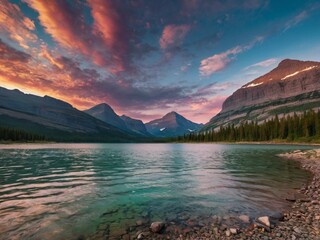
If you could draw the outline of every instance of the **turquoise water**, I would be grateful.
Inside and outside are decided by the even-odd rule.
[[[252,217],[278,212],[289,205],[284,199],[287,193],[307,182],[310,174],[298,168],[297,163],[280,158],[275,155],[297,149],[307,149],[311,147],[294,146],[256,145],[183,144],[54,144],[26,145],[0,145],[0,239],[76,239],[82,236],[89,236],[98,230],[103,231],[107,230],[110,235],[120,234],[123,230],[135,224],[136,220],[143,219],[149,222],[157,220],[169,221],[173,220],[179,222],[191,217],[207,218],[213,215],[234,215],[247,214]]]

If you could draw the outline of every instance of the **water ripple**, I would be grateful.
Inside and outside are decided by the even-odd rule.
[[[299,169],[295,163],[277,158],[274,154],[295,149],[289,146],[250,146],[198,144],[41,144],[41,145],[20,144],[16,145],[0,145],[0,239],[75,239],[79,236],[92,233],[101,222],[115,223],[124,225],[146,215],[151,219],[170,218],[170,214],[178,216],[185,213],[196,215],[219,214],[234,212],[243,212],[250,215],[270,212],[282,208],[287,204],[282,197],[283,193],[299,186],[302,181],[306,181],[308,175]]]

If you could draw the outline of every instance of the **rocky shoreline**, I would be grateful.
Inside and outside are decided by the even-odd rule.
[[[138,239],[174,239],[183,240],[187,239],[191,240],[230,239],[263,239],[296,240],[301,239],[316,240],[320,239],[320,149],[317,150],[295,151],[289,153],[278,155],[285,158],[299,161],[302,168],[311,172],[314,175],[311,181],[307,186],[303,186],[298,191],[287,197],[287,201],[293,202],[291,209],[287,211],[270,216],[263,216],[252,219],[248,215],[232,216],[211,216],[205,219],[193,219],[188,217],[184,220],[179,215],[180,222],[168,219],[164,222],[150,222],[145,219],[138,220],[135,225],[125,230],[121,230],[118,234],[111,234],[110,229],[104,229],[88,239],[123,239],[127,240]]]

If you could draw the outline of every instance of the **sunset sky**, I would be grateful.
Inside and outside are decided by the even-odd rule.
[[[176,111],[193,121],[205,123],[220,111],[223,100],[242,85],[269,71],[285,58],[320,61],[320,1],[282,0],[259,1],[255,0],[242,1],[238,0],[130,0],[86,0],[62,1],[54,0],[32,0],[16,1],[0,0],[0,86],[42,96],[49,95],[66,101],[82,111],[102,102],[109,103],[119,115],[123,114],[146,121],[159,117],[170,111]]]

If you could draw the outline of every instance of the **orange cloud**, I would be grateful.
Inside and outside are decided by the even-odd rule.
[[[129,32],[123,18],[124,17],[120,15],[120,11],[117,7],[112,1],[100,0],[89,0],[89,4],[91,8],[91,11],[94,22],[95,31],[102,34],[102,37],[105,45],[110,52],[113,64],[112,72],[116,73],[124,71],[126,68],[126,60],[128,57],[129,40],[129,36],[127,36]]]
[[[114,7],[111,1],[90,0],[88,3],[91,9],[94,22],[94,26],[92,27],[85,23],[83,15],[81,11],[81,6],[71,8],[67,1],[60,1],[54,0],[48,1],[26,0],[30,7],[31,7],[39,13],[39,20],[45,31],[53,37],[53,39],[63,47],[68,49],[75,53],[79,53],[91,60],[96,66],[104,67],[111,73],[116,74],[126,70],[128,56],[127,52],[128,48],[128,41],[127,32],[123,23],[122,25],[123,18],[118,14],[118,10]],[[47,59],[52,62],[48,54],[44,53]]]
[[[67,3],[62,1],[59,2],[55,0],[49,1],[26,0],[30,7],[31,7],[39,13],[39,18],[40,22],[47,32],[59,43],[63,46],[67,47],[71,49],[75,48],[81,50],[82,53],[89,54],[90,50],[89,46],[78,36],[77,38],[79,26],[83,25],[83,22],[80,21],[80,18],[75,18],[75,16],[68,13],[68,10],[72,11],[71,10]]]
[[[48,60],[52,65],[56,66],[61,69],[63,68],[63,65],[57,61],[55,59],[45,45],[42,45],[41,48],[39,56],[44,58]]]
[[[37,40],[37,36],[32,32],[35,28],[33,21],[23,15],[18,5],[10,3],[11,2],[1,0],[0,19],[0,32],[8,36],[12,40],[16,42],[22,47],[29,50],[28,42],[34,42]]]
[[[97,66],[106,66],[109,61],[106,61],[107,57],[107,54],[103,54],[103,52],[99,52],[95,47],[98,43],[92,36],[92,29],[86,25],[78,8],[71,8],[66,1],[55,1],[57,0],[46,1],[26,0],[30,7],[31,7],[39,13],[39,21],[47,33],[51,35],[53,39],[63,47],[68,49],[75,53],[79,53],[86,57],[89,57]],[[47,59],[51,61],[48,54],[44,53]]]
[[[78,63],[65,57],[57,56],[44,45],[40,48],[38,53],[33,57],[25,52],[15,49],[0,39],[0,78],[1,86],[12,89],[14,88],[18,88],[24,92],[39,95],[49,95],[63,100],[83,109],[91,107],[91,106],[107,100],[106,96],[103,96],[104,101],[98,95],[94,93],[95,89],[90,90],[92,82],[93,81],[100,76],[94,70],[82,69],[80,68]]]

